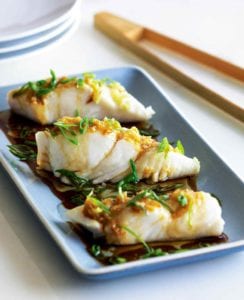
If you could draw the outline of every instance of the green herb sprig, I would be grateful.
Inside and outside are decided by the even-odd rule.
[[[150,251],[149,251],[145,254],[142,256],[140,257],[145,259],[147,258],[161,256],[167,255],[168,253],[164,251],[160,248],[155,248],[157,249],[151,248],[150,247]]]
[[[24,161],[31,161],[36,159],[37,155],[36,151],[30,146],[25,144],[14,144],[12,145],[8,145],[9,151],[15,156],[19,158],[19,160]]]
[[[95,257],[98,258],[98,257],[102,258],[106,258],[107,257],[106,252],[107,251],[103,251],[100,245],[96,244],[93,244],[90,249],[91,254]],[[109,262],[112,264],[121,264],[127,262],[127,259],[125,257],[119,256],[115,255],[117,256],[112,256],[109,258]],[[109,254],[112,255],[112,254],[113,253]]]
[[[94,197],[88,196],[88,198],[94,205],[98,207],[104,212],[107,214],[110,214],[110,210],[103,202],[98,199]]]
[[[177,197],[177,200],[182,207],[186,206],[188,204],[188,200],[187,197],[181,194]]]
[[[101,249],[100,245],[96,244],[93,244],[90,250],[92,254],[96,257],[98,257],[101,253]]]
[[[79,125],[74,123],[66,123],[62,121],[58,121],[53,124],[60,130],[60,131],[63,136],[70,142],[75,145],[78,145],[78,140],[76,132],[72,129],[74,128],[78,128]]]
[[[86,133],[89,127],[89,126],[93,124],[93,118],[89,119],[88,117],[84,117],[83,119],[82,117],[79,123],[67,123],[60,120],[54,123],[54,124],[60,131],[63,136],[70,142],[75,145],[78,145],[78,138],[77,133],[84,134]],[[77,131],[78,129],[78,133]]]
[[[138,201],[144,198],[148,198],[154,200],[158,202],[168,210],[171,211],[171,209],[169,205],[165,202],[169,199],[169,196],[166,194],[159,196],[152,190],[148,189],[146,190],[145,190],[135,196],[130,200],[127,202],[127,206],[134,206],[142,208],[142,206],[138,205]]]
[[[154,138],[155,138],[160,135],[160,131],[156,129],[152,128],[138,128],[140,134],[144,136],[150,136]]]
[[[20,89],[15,92],[13,96],[18,96],[22,94],[26,91],[28,90],[32,90],[36,95],[38,97],[45,95],[53,91],[56,87],[58,82],[57,79],[55,72],[52,70],[50,70],[51,79],[49,80],[41,80],[34,82],[29,82],[23,85]]]
[[[23,128],[22,126],[19,136],[22,140],[23,139],[27,138],[32,132],[32,131],[29,127],[25,126]]]
[[[120,256],[113,256],[115,257],[111,257],[109,260],[110,263],[115,264],[120,264],[128,262],[126,261],[128,260],[124,257]]]
[[[168,253],[164,251],[160,248],[156,248],[156,249],[151,247],[136,233],[130,228],[126,226],[122,226],[120,227],[129,233],[134,237],[135,237],[137,241],[141,243],[144,247],[146,251],[146,253],[145,254],[140,257],[142,258],[148,258],[158,256],[162,256],[168,254]]]
[[[65,169],[59,169],[54,171],[58,173],[62,176],[64,176],[71,182],[69,183],[75,187],[75,188],[79,189],[90,183],[90,181],[84,178],[77,176],[75,172]]]
[[[184,155],[185,152],[184,147],[181,141],[179,140],[177,140],[176,147],[180,153]]]
[[[126,176],[120,181],[119,181],[118,185],[118,189],[119,187],[123,189],[124,188],[125,188],[127,184],[132,183],[136,183],[140,180],[139,179],[136,168],[134,161],[131,158],[129,162],[130,163],[131,171],[131,173]]]
[[[109,86],[114,81],[108,78],[100,79],[94,79],[96,78],[95,74],[91,73],[84,73],[81,78],[77,77],[63,78],[59,80],[57,78],[55,72],[51,69],[50,68],[50,73],[51,77],[50,80],[40,80],[33,82],[32,81],[28,82],[19,88],[13,95],[14,96],[19,96],[21,95],[28,90],[34,91],[33,92],[37,95],[35,96],[40,97],[49,93],[53,91],[58,85],[59,84],[68,84],[72,82],[74,82],[75,83],[77,88],[82,88],[84,85],[84,80],[88,79],[92,79],[100,86],[104,84],[108,85]]]
[[[167,138],[168,137],[164,137],[160,143],[159,142],[158,149],[158,153],[163,152],[164,152],[165,156],[166,159],[168,153],[170,150],[170,144]]]
[[[88,126],[93,124],[93,118],[89,119],[88,117],[83,117],[85,118],[82,118],[79,124],[79,131],[82,135],[83,134],[88,131],[86,130],[90,127]]]

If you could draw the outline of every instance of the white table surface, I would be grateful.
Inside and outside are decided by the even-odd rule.
[[[0,86],[45,77],[51,67],[59,74],[69,74],[110,67],[136,64],[146,69],[165,90],[179,109],[212,146],[233,170],[243,178],[244,177],[243,140],[244,127],[237,121],[186,90],[131,53],[115,44],[93,28],[92,17],[95,12],[102,10],[109,10],[148,25],[160,30],[193,42],[197,42],[202,48],[211,46],[215,54],[240,62],[244,59],[244,43],[237,45],[238,39],[234,33],[243,31],[244,25],[244,1],[176,1],[88,0],[83,0],[81,23],[78,30],[68,39],[57,45],[49,47],[42,51],[26,56],[0,62]],[[32,212],[1,166],[0,169],[0,299],[123,299],[244,299],[244,251],[234,254],[207,261],[114,280],[96,282],[83,279],[72,267]],[[225,20],[230,24],[227,39],[226,30],[222,32],[221,28],[227,28]],[[202,35],[196,35],[196,27]],[[209,30],[210,23],[213,30]]]

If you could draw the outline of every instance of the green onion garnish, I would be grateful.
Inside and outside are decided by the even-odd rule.
[[[92,197],[88,195],[88,197],[87,198],[96,206],[103,210],[105,213],[110,214],[110,210],[109,209],[103,202],[96,198]]]
[[[140,208],[144,208],[142,206],[138,205],[137,201],[138,201],[144,198],[148,198],[154,200],[158,202],[163,206],[170,211],[172,211],[171,210],[170,206],[164,201],[169,199],[169,197],[168,195],[164,195],[158,196],[153,190],[147,189],[149,190],[145,190],[135,196],[127,202],[127,206],[135,206]]]
[[[100,255],[101,253],[101,247],[99,245],[95,244],[93,244],[91,248],[91,253],[96,257]]]
[[[140,180],[139,179],[136,168],[134,161],[131,158],[129,162],[130,163],[131,171],[131,173],[126,176],[120,181],[119,180],[118,187],[119,187],[123,188],[126,184],[131,183],[136,183]]]
[[[160,152],[164,152],[165,154],[165,159],[170,149],[170,144],[167,138],[168,137],[164,137],[160,143],[159,142],[158,149],[159,154]]]
[[[119,256],[116,256],[110,261],[114,264],[119,264],[127,262],[127,259],[123,257]]]
[[[180,205],[184,207],[185,206],[188,204],[188,199],[183,195],[179,195],[177,198],[178,201]]]
[[[70,142],[76,145],[78,145],[79,141],[78,143],[77,133],[84,134],[87,130],[89,127],[89,126],[93,124],[93,118],[90,119],[86,117],[85,117],[81,119],[79,123],[67,123],[62,121],[58,121],[53,124],[60,130],[60,131],[63,136]],[[78,131],[74,129],[78,129],[80,131],[76,132]]]
[[[151,249],[147,243],[136,233],[131,229],[128,227],[123,225],[123,226],[120,227],[129,233],[134,237],[135,237],[135,239],[143,245],[147,252],[150,252]]]
[[[178,140],[176,146],[176,147],[180,153],[184,155],[185,151],[183,145],[180,140]]]
[[[168,253],[162,250],[163,249],[157,248],[155,249],[150,247],[140,236],[131,229],[129,227],[125,226],[121,226],[121,228],[125,230],[129,233],[134,237],[135,237],[137,241],[141,243],[144,247],[147,253],[140,257],[142,258],[146,258],[165,255]]]

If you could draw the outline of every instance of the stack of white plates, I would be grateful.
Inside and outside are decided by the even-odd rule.
[[[74,28],[77,23],[77,17],[80,6],[80,0],[16,0],[10,0],[1,2],[0,17],[0,59],[14,56],[29,52],[46,46],[60,39],[68,34]]]

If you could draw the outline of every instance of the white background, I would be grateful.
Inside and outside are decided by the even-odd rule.
[[[60,75],[69,74],[110,67],[136,64],[146,69],[165,90],[179,109],[227,163],[239,176],[244,177],[243,140],[244,127],[237,121],[180,86],[128,51],[120,47],[93,28],[93,14],[98,11],[108,10],[139,22],[225,58],[244,66],[244,1],[179,1],[174,0],[170,1],[94,0],[83,0],[80,25],[77,31],[68,39],[57,45],[51,46],[41,51],[26,56],[0,62],[0,86],[48,76],[50,67]],[[0,299],[139,299],[244,299],[244,251],[212,260],[114,280],[96,282],[85,280],[74,270],[31,211],[1,166],[0,176]]]

